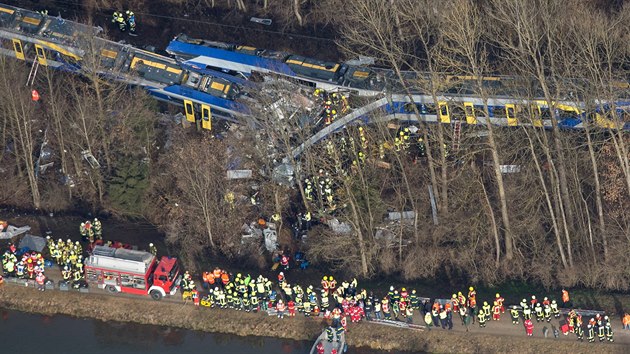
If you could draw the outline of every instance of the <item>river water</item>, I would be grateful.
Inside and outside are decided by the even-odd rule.
[[[83,319],[66,316],[45,316],[0,309],[2,317],[0,324],[0,341],[3,353],[73,354],[132,354],[149,353],[153,354],[188,353],[236,353],[243,354],[308,353],[311,344],[306,342],[260,337],[242,337],[230,335],[198,332],[157,326],[126,323],[104,322],[91,319]]]
[[[308,342],[264,337],[244,337],[226,334],[209,333],[149,325],[130,323],[105,322],[97,320],[58,315],[50,316],[31,314],[4,309],[0,309],[0,353],[75,354],[172,354],[196,353],[211,354],[227,353],[246,354],[289,354],[308,353],[312,344]],[[355,354],[383,354],[387,352],[358,348],[350,348],[348,352]]]

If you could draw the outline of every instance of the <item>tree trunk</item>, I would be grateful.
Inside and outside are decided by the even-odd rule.
[[[301,15],[300,14],[300,0],[293,0],[293,5],[294,13],[298,22],[299,26],[303,26],[303,19]]]

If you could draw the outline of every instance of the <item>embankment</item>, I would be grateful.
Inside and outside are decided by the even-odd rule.
[[[158,302],[138,297],[111,296],[102,294],[87,294],[72,292],[48,291],[42,294],[34,289],[6,283],[0,289],[0,307],[27,312],[51,315],[58,314],[93,318],[105,321],[115,321],[168,326],[202,331],[234,334],[244,336],[266,336],[300,340],[314,340],[325,324],[320,320],[298,317],[281,320],[264,314],[245,313],[236,311],[199,308],[189,304],[162,301]],[[348,339],[349,345],[397,351],[426,352],[493,353],[517,352],[522,353],[566,352],[575,353],[622,353],[626,348],[619,345],[591,345],[584,343],[509,336],[463,333],[452,333],[436,330],[424,332],[405,330],[365,323],[361,323],[357,325],[351,324]]]

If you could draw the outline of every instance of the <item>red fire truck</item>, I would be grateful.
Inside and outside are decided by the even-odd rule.
[[[181,281],[181,277],[176,258],[164,257],[159,260],[152,254],[148,252],[103,246],[96,246],[85,264],[85,277],[89,284],[93,284],[112,293],[121,292],[135,294],[149,295],[155,300],[159,300],[168,294],[174,296]]]

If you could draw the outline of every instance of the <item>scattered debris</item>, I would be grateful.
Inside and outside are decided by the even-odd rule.
[[[93,169],[97,169],[101,167],[100,163],[98,161],[93,155],[90,150],[85,150],[81,153],[83,158],[89,163],[92,168]]]
[[[228,170],[227,173],[227,179],[247,179],[252,178],[253,173],[252,170]]]
[[[272,24],[272,20],[270,19],[264,19],[255,17],[251,17],[250,20],[252,22],[269,26],[270,25]]]

